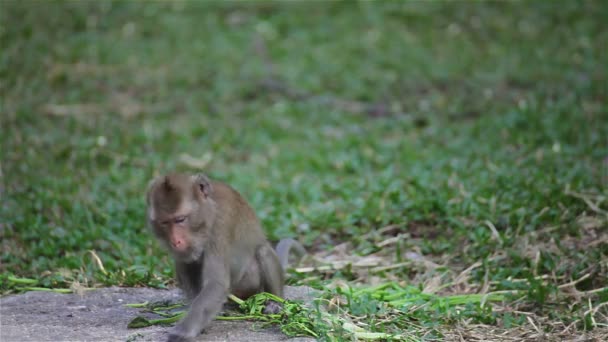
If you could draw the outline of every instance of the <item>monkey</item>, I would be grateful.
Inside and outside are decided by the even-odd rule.
[[[295,240],[291,238],[282,238],[278,243],[275,248],[277,256],[279,257],[279,261],[284,271],[286,269],[289,263],[288,259],[291,251],[295,251],[296,256],[302,257],[302,256],[306,255],[306,251],[302,245],[302,244]]]
[[[276,251],[272,248],[253,209],[237,191],[225,183],[211,180],[204,174],[171,173],[152,180],[146,193],[147,221],[155,236],[173,257],[177,281],[190,303],[190,307],[186,315],[169,333],[168,342],[191,341],[206,328],[222,308],[229,294],[245,299],[260,292],[268,292],[283,298],[284,280],[289,254],[293,248],[301,257],[305,252],[303,246],[294,239],[283,239],[276,245]],[[272,313],[281,308],[276,303],[274,307],[267,307]]]

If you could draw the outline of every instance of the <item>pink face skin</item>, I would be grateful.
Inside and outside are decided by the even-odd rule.
[[[191,240],[189,222],[189,217],[191,210],[191,205],[187,202],[179,207],[172,215],[158,215],[163,217],[157,217],[154,208],[150,208],[149,215],[151,222],[154,222],[155,229],[159,234],[164,236],[170,247],[174,252],[182,254],[188,252],[191,247]]]
[[[165,247],[170,250],[174,258],[186,262],[190,262],[198,260],[201,256],[203,252],[207,238],[208,231],[202,228],[207,224],[201,220],[202,215],[213,218],[213,202],[209,201],[205,202],[208,210],[201,206],[200,202],[208,197],[194,199],[187,197],[181,199],[181,203],[175,208],[167,208],[160,202],[149,201],[147,214],[149,222],[156,236]]]
[[[188,228],[184,227],[183,223],[178,223],[174,219],[174,223],[170,225],[169,234],[169,240],[172,248],[177,252],[182,252],[182,253],[187,251],[189,247],[189,243]]]
[[[205,235],[197,234],[195,237],[188,222],[189,218],[183,216],[174,220],[172,224],[167,224],[166,238],[165,240],[168,246],[172,251],[174,257],[185,262],[191,262],[199,259],[202,254],[204,247]],[[179,221],[183,219],[180,223]]]

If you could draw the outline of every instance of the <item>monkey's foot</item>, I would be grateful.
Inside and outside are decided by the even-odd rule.
[[[267,300],[265,307],[263,311],[264,314],[277,314],[282,310],[282,306],[280,303],[270,300],[268,302]]]

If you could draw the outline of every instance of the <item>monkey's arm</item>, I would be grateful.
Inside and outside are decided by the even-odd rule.
[[[186,316],[174,329],[170,334],[168,340],[169,342],[186,341],[192,341],[215,317],[218,314],[227,298],[230,280],[230,276],[223,256],[210,253],[206,253],[203,259],[203,270],[205,275],[202,278],[202,289],[194,299]]]

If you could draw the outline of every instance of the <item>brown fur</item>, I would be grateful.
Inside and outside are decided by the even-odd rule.
[[[192,300],[191,309],[183,321],[178,324],[170,336],[169,341],[189,341],[216,316],[229,292],[243,298],[264,291],[283,297],[284,275],[278,256],[268,242],[258,219],[253,210],[241,195],[229,185],[215,181],[211,181],[204,175],[172,174],[155,179],[151,184],[147,196],[149,222],[156,236],[174,255],[177,279],[188,298]],[[187,250],[178,250],[171,245],[169,237],[175,237],[178,230],[181,241],[187,246]]]

